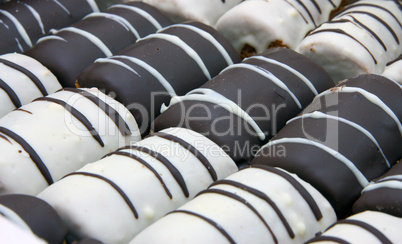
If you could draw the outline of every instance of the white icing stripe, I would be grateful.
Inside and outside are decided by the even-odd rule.
[[[29,5],[25,3],[23,3],[29,10],[37,21],[43,35],[47,34],[45,32],[45,31],[42,20],[41,21],[41,17],[39,13],[33,8]]]
[[[159,30],[163,28],[157,20],[151,15],[147,12],[137,7],[121,4],[117,4],[113,5],[109,8],[122,8],[130,10],[135,12],[140,15],[146,19],[158,30]]]
[[[19,49],[20,49],[21,52],[25,51],[24,50],[19,41],[18,38],[14,38],[17,44]]]
[[[155,33],[147,36],[139,40],[141,40],[155,38],[162,39],[172,43],[173,44],[178,46],[179,47],[188,54],[188,56],[192,58],[198,65],[201,69],[208,80],[212,79],[211,78],[210,74],[205,64],[201,58],[193,48],[192,48],[186,43],[178,37],[173,35],[162,33]]]
[[[235,64],[227,67],[220,72],[222,73],[230,69],[237,68],[243,68],[251,70],[265,77],[278,86],[282,89],[286,91],[292,98],[301,110],[302,106],[300,102],[291,90],[279,79],[270,72],[256,65],[249,64],[243,63],[238,63],[240,64]]]
[[[94,1],[96,0],[86,0],[89,5],[91,8],[93,12],[100,12],[99,8],[96,2]]]
[[[63,5],[57,0],[53,0],[53,2],[54,2],[58,5],[69,15],[71,15],[70,11]]]
[[[50,36],[46,36],[39,39],[36,44],[38,44],[40,42],[50,40],[60,40],[66,42],[68,41],[63,38],[59,36],[53,35],[48,35]]]
[[[254,56],[247,58],[244,60],[255,59],[256,59],[264,61],[268,63],[274,64],[286,69],[287,70],[295,75],[303,81],[314,94],[314,95],[318,95],[318,92],[314,86],[311,82],[311,81],[307,79],[304,75],[290,66],[273,59],[262,56]]]
[[[19,226],[21,228],[32,233],[32,231],[30,228],[22,218],[15,212],[11,209],[1,204],[0,205],[0,214],[4,215],[4,216],[12,222]]]
[[[110,58],[117,58],[126,59],[140,66],[146,70],[159,81],[169,94],[171,97],[176,96],[175,90],[174,89],[168,81],[154,68],[148,64],[141,60],[137,58],[132,57],[123,55],[117,55]]]
[[[139,77],[142,77],[136,71],[129,66],[124,63],[120,61],[109,58],[100,58],[94,61],[97,63],[109,63],[117,65],[122,67],[128,70]]]
[[[166,28],[175,27],[180,27],[189,29],[196,33],[200,35],[214,45],[220,53],[227,63],[228,65],[232,65],[233,64],[233,60],[232,59],[225,48],[209,33],[201,29],[191,25],[183,24],[176,24],[174,25]]]
[[[73,27],[67,27],[57,31],[53,29],[51,31],[52,34],[56,34],[63,31],[72,32],[80,35],[86,38],[95,45],[108,57],[112,56],[113,55],[111,51],[109,49],[99,38],[92,34],[86,31]]]
[[[195,101],[200,101],[212,103],[217,105],[221,107],[246,121],[254,130],[257,134],[260,140],[265,140],[265,134],[249,114],[246,113],[242,108],[232,101],[219,93],[210,89],[204,88],[199,88],[194,90],[193,90],[188,93],[184,96],[176,96],[172,98],[168,106],[162,105],[161,110],[161,114],[165,111],[171,106],[182,101],[190,100]]]
[[[363,188],[369,184],[369,182],[359,169],[348,159],[337,151],[320,143],[303,138],[284,138],[280,139],[271,141],[262,147],[259,151],[266,147],[273,146],[277,144],[292,143],[305,144],[317,147],[325,151],[349,168],[351,172],[355,175],[356,178],[359,183]]]
[[[378,180],[377,182],[379,183],[380,182],[388,180],[398,180],[402,181],[402,175],[390,175],[392,176],[388,176]]]
[[[139,39],[140,37],[137,31],[131,24],[131,23],[124,18],[118,15],[107,13],[102,12],[98,13],[92,13],[86,16],[84,19],[92,17],[100,17],[107,18],[111,19],[115,21],[124,27],[125,29],[130,31],[135,35],[136,39]]]
[[[19,33],[25,42],[29,47],[32,47],[32,43],[29,36],[26,31],[24,27],[22,25],[13,15],[8,12],[4,10],[0,9],[0,13],[4,15],[12,21],[16,28]]]
[[[9,28],[10,27],[6,24],[0,19],[0,24],[1,24],[7,28],[8,30]]]
[[[363,189],[362,193],[370,191],[379,189],[380,188],[389,188],[402,190],[402,183],[401,181],[391,180],[389,181],[382,182],[376,183],[372,183],[367,186]]]
[[[306,118],[323,119],[331,119],[339,121],[349,125],[353,127],[358,130],[366,136],[376,145],[387,164],[390,169],[391,166],[389,162],[384,154],[382,149],[372,134],[364,128],[358,124],[346,119],[339,117],[331,115],[326,114],[319,111],[314,111],[314,112],[306,114],[300,115],[302,116],[297,116],[287,122],[286,124],[293,122],[295,120]]]
[[[367,100],[376,105],[379,107],[393,119],[397,125],[400,132],[401,138],[402,136],[402,125],[398,118],[395,114],[380,98],[373,94],[361,88],[353,87],[340,87],[336,89],[331,89],[323,92],[315,97],[314,100],[318,99],[320,97],[333,93],[355,93],[355,92],[359,93],[364,96]]]

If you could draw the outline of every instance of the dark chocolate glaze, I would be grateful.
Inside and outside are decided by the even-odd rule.
[[[190,215],[201,219],[209,224],[215,228],[226,238],[229,243],[234,244],[236,243],[233,239],[219,224],[208,218],[197,213],[191,211],[179,209],[177,210],[175,210],[167,214],[173,214],[178,213]]]
[[[216,181],[218,177],[217,178],[217,174],[215,170],[207,158],[196,148],[184,140],[176,136],[162,132],[158,132],[151,135],[153,136],[157,136],[171,141],[179,144],[190,152],[202,163],[209,173],[213,181]]]
[[[21,145],[21,146],[28,154],[33,162],[37,167],[40,172],[43,176],[46,181],[49,185],[53,183],[53,180],[51,175],[45,164],[32,146],[21,137],[19,135],[8,129],[0,126],[0,133],[1,133],[11,138],[16,142]]]
[[[0,80],[0,89],[2,89],[9,97],[11,101],[16,108],[19,108],[21,106],[21,102],[19,98],[12,88],[5,82],[1,79]]]
[[[337,243],[342,244],[351,244],[351,243],[344,240],[340,238],[336,237],[329,236],[325,236],[321,235],[307,241],[306,244],[313,243],[325,242],[328,241]]]
[[[33,101],[44,101],[54,103],[59,105],[63,107],[68,111],[87,128],[90,133],[94,139],[98,142],[101,147],[104,147],[104,142],[103,142],[101,137],[92,124],[87,118],[87,117],[80,112],[76,109],[64,101],[57,99],[49,97],[41,97],[36,99]]]
[[[348,225],[352,225],[357,226],[364,229],[369,232],[377,238],[380,242],[380,243],[387,244],[392,244],[392,242],[379,230],[367,223],[362,221],[351,219],[347,219],[345,220],[340,220],[338,221],[333,225],[328,228],[329,229],[337,225],[343,224]]]
[[[223,179],[215,182],[210,185],[209,187],[217,186],[222,185],[229,185],[243,190],[261,199],[267,203],[275,212],[280,219],[285,228],[288,233],[289,237],[293,239],[295,235],[289,223],[286,219],[283,214],[274,201],[268,196],[263,192],[262,192],[255,188],[250,187],[242,183],[235,181],[227,179]]]
[[[34,234],[43,239],[49,243],[56,244],[62,244],[68,230],[61,218],[53,208],[49,204],[42,200],[36,197],[27,195],[19,194],[9,194],[0,196],[0,204],[10,209],[14,212],[27,224]]]
[[[380,188],[368,191],[364,191],[357,201],[354,204],[352,209],[353,213],[357,213],[362,212],[367,210],[383,212],[398,217],[402,217],[402,189],[393,188],[389,187],[380,187]],[[392,168],[379,178],[375,179],[372,183],[373,184],[384,182],[391,180],[391,179],[386,179],[386,177],[397,176],[402,176],[402,164],[397,162]],[[402,180],[392,179],[398,181]]]
[[[140,129],[142,136],[146,136],[150,130],[150,124],[160,113],[160,108],[163,103],[168,103],[171,96],[154,75],[141,66],[123,57],[134,57],[144,62],[152,67],[169,82],[177,95],[183,95],[190,90],[198,87],[208,81],[198,64],[180,47],[168,41],[157,38],[147,38],[127,47],[111,59],[122,62],[130,67],[137,72],[137,74],[127,69],[115,64],[97,62],[91,65],[82,73],[78,76],[77,81],[78,86],[83,87],[98,87],[106,92],[115,95],[115,99],[124,104],[134,116]],[[219,54],[218,50],[206,39],[195,32],[186,28],[174,25],[160,32],[178,37],[196,51],[204,63],[212,77],[218,75],[220,71],[228,65],[223,56]],[[211,27],[197,22],[186,22],[185,24],[193,26],[205,31],[214,37],[227,51],[234,63],[240,62],[240,59],[230,43]]]
[[[253,158],[255,151],[284,126],[287,120],[297,115],[301,110],[287,92],[267,78],[252,70],[238,67],[230,69],[225,71],[200,87],[207,88],[217,92],[237,104],[253,118],[267,137],[262,141],[246,121],[213,103],[187,100],[172,105],[154,121],[153,130],[158,131],[171,127],[184,127],[195,131],[209,138],[225,150],[239,166],[248,162]],[[325,71],[305,57],[289,49],[283,48],[273,48],[260,55],[284,63],[301,73],[311,82],[318,92],[332,87],[334,83]],[[288,86],[298,99],[303,107],[307,106],[315,95],[300,78],[286,69],[274,64],[251,58],[242,62],[258,67],[270,72]]]
[[[25,75],[30,79],[32,80],[32,81],[42,94],[44,96],[48,95],[46,89],[42,83],[39,78],[38,78],[31,72],[27,69],[15,63],[5,59],[1,59],[0,57],[0,63],[2,63],[18,71],[19,71]]]
[[[319,147],[307,144],[285,142],[263,148],[251,164],[259,164],[282,168],[290,172],[295,173],[301,178],[311,184],[325,196],[334,208],[339,218],[349,215],[353,204],[358,198],[363,187],[349,168],[341,161]],[[384,158],[377,147],[367,136],[348,124],[330,119],[320,119],[302,118],[289,123],[272,139],[293,138],[303,138],[317,142],[331,148],[351,161],[364,176],[369,181],[382,175],[389,169]],[[391,165],[395,164],[402,156],[402,140],[396,122],[378,106],[372,103],[359,93],[331,93],[315,100],[304,110],[302,114],[317,111],[331,115],[336,115],[359,125],[366,129],[377,141]],[[360,88],[374,94],[386,104],[401,121],[402,115],[402,108],[398,105],[402,94],[400,86],[384,77],[377,75],[361,75],[341,83],[334,89],[342,89],[343,86]],[[280,149],[286,153],[280,154],[276,153]]]
[[[86,172],[76,171],[65,176],[62,178],[70,177],[68,176],[80,175],[84,176],[91,177],[101,180],[107,183],[118,192],[125,202],[130,209],[136,219],[139,217],[137,211],[129,198],[125,193],[117,184],[105,177],[97,174]]]
[[[130,146],[123,147],[118,149],[117,151],[120,151],[126,149],[136,150],[142,152],[143,152],[153,157],[163,164],[167,168],[182,190],[186,198],[190,197],[189,196],[189,192],[185,181],[182,175],[178,169],[165,157],[161,154],[156,151],[150,149],[146,147],[133,145],[128,145]]]
[[[60,31],[53,35],[66,39],[66,41],[55,39],[49,39],[38,42],[35,46],[25,52],[25,54],[34,58],[40,62],[49,69],[56,76],[63,87],[75,87],[76,78],[85,68],[93,63],[96,59],[105,57],[110,54],[105,53],[85,36],[73,32],[65,31]],[[113,19],[95,15],[86,18],[72,25],[72,27],[88,32],[95,36],[114,54],[133,43],[138,39],[131,31],[121,24]],[[149,20],[131,10],[123,8],[112,8],[106,11],[106,13],[116,15],[126,19],[142,37],[156,31],[156,27],[150,24]],[[145,11],[152,9],[151,14],[156,14],[155,18],[158,20],[161,26],[166,26],[171,24],[170,20],[151,6],[141,2],[131,2],[124,5],[137,7]]]
[[[143,165],[155,175],[155,176],[161,184],[169,198],[172,199],[173,196],[165,183],[162,178],[156,170],[142,158],[134,154],[124,151],[117,151],[107,155],[106,156],[114,155],[118,155],[128,157],[135,160],[136,161]]]
[[[125,121],[115,109],[108,104],[103,101],[98,97],[91,93],[82,89],[68,88],[64,88],[63,91],[67,91],[80,94],[81,95],[89,100],[98,106],[101,110],[105,112],[114,123],[124,137],[125,136],[131,135],[131,132],[129,127]]]
[[[60,0],[56,1],[52,0],[21,0],[19,1],[10,1],[0,5],[0,9],[6,11],[17,19],[26,31],[31,41],[32,45],[34,45],[40,37],[47,35],[50,29],[57,29],[71,25],[93,11],[87,1],[79,0]],[[0,27],[0,53],[21,52],[31,47],[23,40],[14,23],[5,15],[0,13]],[[39,14],[43,27],[43,32],[38,21],[29,9],[30,7]]]
[[[251,204],[247,202],[247,200],[241,197],[236,194],[220,189],[210,188],[202,191],[196,195],[198,196],[204,194],[208,194],[212,193],[225,196],[243,204],[248,208],[259,218],[270,233],[273,239],[274,243],[278,243],[277,237],[276,236],[273,232],[271,228],[258,211]]]

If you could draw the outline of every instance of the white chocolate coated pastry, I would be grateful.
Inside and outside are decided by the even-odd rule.
[[[363,0],[350,5],[346,7],[332,20],[322,25],[310,33],[300,44],[296,50],[318,63],[322,65],[336,82],[362,74],[367,73],[371,73],[382,74],[387,63],[397,58],[402,51],[402,6],[400,2],[395,0]]]
[[[156,7],[169,16],[173,21],[177,23],[189,20],[201,22],[205,24],[213,26],[219,18],[221,16],[227,11],[244,0],[201,0],[203,1],[195,0],[143,0],[143,2],[147,3]]]
[[[329,19],[330,13],[339,7],[341,0],[321,0],[317,1],[307,0],[303,0],[299,1],[295,0],[272,0],[268,1],[246,1],[234,7],[223,15],[218,21],[215,28],[224,35],[232,44],[238,52],[248,52],[247,47],[252,48],[254,53],[261,53],[270,47],[281,46],[286,46],[294,50],[303,39],[307,33]],[[242,56],[250,56],[245,54]]]
[[[65,175],[78,169],[86,164],[97,160],[104,155],[132,142],[140,139],[137,124],[133,117],[125,107],[113,99],[102,93],[97,89],[66,89],[44,97],[38,98],[34,102],[27,104],[3,117],[0,121],[0,194],[17,193],[36,195],[45,188]]]
[[[398,58],[388,63],[387,64],[384,70],[383,75],[395,80],[396,81],[401,84],[402,84],[402,56],[399,56]]]
[[[130,242],[130,244],[149,243],[258,243],[301,243],[315,236],[316,233],[324,230],[336,221],[335,213],[327,200],[313,187],[296,176],[278,168],[259,166],[244,169],[222,180],[217,181],[191,201],[167,215],[146,229]]]
[[[87,165],[50,186],[37,196],[53,206],[70,227],[70,231],[79,239],[88,237],[95,238],[105,243],[127,243],[143,229],[171,211],[179,207],[191,199],[199,192],[205,189],[213,182],[236,172],[237,167],[231,158],[216,144],[202,135],[188,129],[176,128],[170,128],[154,134],[135,144],[121,148],[98,161]]]
[[[46,242],[42,239],[39,238],[35,235],[29,230],[21,228],[21,227],[10,220],[6,218],[2,215],[0,213],[0,228],[2,232],[0,236],[0,242],[3,243],[20,243],[41,244],[45,244]]]
[[[341,220],[329,228],[321,235],[314,238],[306,243],[348,243],[352,244],[365,243],[381,243],[385,244],[396,243],[400,243],[402,236],[400,229],[402,223],[402,219],[388,214],[375,211],[367,211],[353,215],[345,220]]]
[[[7,54],[0,55],[0,118],[15,109],[30,102],[36,98],[48,95],[62,88],[56,77],[44,66],[34,59],[25,55],[16,53],[11,53]]]

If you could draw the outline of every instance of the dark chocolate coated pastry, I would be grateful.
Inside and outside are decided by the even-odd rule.
[[[18,194],[9,194],[0,196],[0,213],[12,221],[16,214],[31,230],[34,234],[50,243],[54,244],[63,242],[68,230],[65,224],[55,210],[46,202],[36,197],[28,195]]]
[[[219,75],[196,90],[189,92],[186,96],[178,97],[173,97],[168,107],[163,107],[164,112],[154,121],[154,130],[158,131],[162,129],[177,126],[191,129],[206,136],[219,145],[234,159],[239,166],[250,161],[259,147],[268,141],[278,130],[284,126],[287,120],[297,115],[304,107],[308,105],[316,94],[335,85],[326,72],[303,56],[287,48],[273,48],[262,54],[246,59],[241,63],[230,66]]]
[[[90,3],[92,1],[76,0],[21,0],[17,1],[10,1],[0,5],[0,54],[12,52],[22,52],[35,45],[39,38],[48,34],[51,29],[59,29],[70,25],[80,20],[86,15],[94,11],[99,11],[96,6]]]
[[[359,196],[363,188],[368,185],[370,181],[382,175],[401,158],[402,154],[402,109],[400,105],[402,96],[402,90],[400,85],[384,76],[369,74],[352,78],[321,94],[303,111],[302,115],[290,120],[284,128],[266,145],[257,154],[252,164],[262,164],[282,168],[297,175],[314,186],[329,200],[340,218],[344,217],[349,215],[353,204]]]
[[[56,31],[51,35],[40,39],[36,45],[24,53],[34,58],[50,69],[64,87],[75,87],[76,78],[83,70],[97,59],[111,56],[142,37],[154,32],[163,27],[171,24],[170,20],[155,8],[142,2],[132,2],[124,4],[118,4],[114,5],[105,12],[90,14],[80,21],[69,27]]]
[[[151,123],[155,117],[159,115],[161,105],[168,102],[172,96],[183,95],[187,92],[200,86],[209,80],[230,64],[240,62],[240,59],[229,42],[225,39],[213,28],[204,24],[196,22],[186,22],[181,24],[172,25],[156,33],[152,34],[123,50],[116,55],[106,59],[99,59],[78,76],[77,85],[81,87],[96,87],[114,95],[116,100],[124,104],[132,113],[141,129],[142,136],[148,134]]]
[[[398,217],[402,217],[402,164],[399,162],[392,167],[388,172],[373,181],[367,186],[363,189],[362,194],[356,202],[354,203],[352,211],[356,213],[362,212],[368,210],[384,212]]]

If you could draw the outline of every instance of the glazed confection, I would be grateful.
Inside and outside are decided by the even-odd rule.
[[[187,23],[173,25],[147,37],[142,39],[111,58],[105,59],[99,59],[85,70],[78,78],[77,85],[81,87],[97,87],[111,94],[131,111],[140,127],[143,135],[149,132],[151,122],[160,112],[160,106],[170,100],[171,96],[182,95],[191,90],[200,86],[216,75],[223,69],[229,65],[240,61],[240,59],[229,43],[211,27],[197,22],[185,22]]]
[[[58,214],[49,204],[42,200],[33,196],[14,194],[10,194],[6,195],[0,196],[0,216],[3,216],[8,219],[22,229],[31,233],[44,240],[49,243],[60,244],[62,243],[68,231],[66,226]],[[5,233],[2,227],[2,237]],[[16,242],[1,242],[4,243],[18,243]]]
[[[397,0],[363,0],[355,3],[344,8],[335,18],[319,27],[310,33],[300,44],[297,48],[298,51],[320,64],[326,69],[333,79],[337,82],[347,78],[366,73],[382,73],[387,63],[397,58],[402,51],[402,4]]]
[[[17,1],[11,1],[0,5],[0,54],[12,52],[22,52],[33,46],[40,37],[47,35],[50,29],[54,28],[58,29],[72,24],[80,20],[86,15],[94,11],[99,11],[99,10],[94,0],[50,0],[46,1],[36,0],[21,0]]]
[[[331,203],[340,218],[348,215],[363,188],[367,186],[370,181],[382,175],[402,157],[402,128],[401,124],[402,116],[402,109],[400,105],[402,96],[402,87],[397,83],[383,76],[372,74],[358,76],[322,93],[303,111],[302,115],[290,120],[284,128],[266,145],[257,154],[252,164],[263,164],[282,168],[296,174],[319,190]],[[279,155],[278,151],[284,152]]]
[[[62,88],[57,79],[49,70],[34,59],[22,54],[14,53],[0,55],[0,118],[15,109],[30,102],[36,98],[48,95]]]
[[[402,219],[394,216],[383,213],[372,211],[367,211],[352,216],[344,220],[341,220],[331,227],[321,235],[305,243],[348,243],[352,244],[365,243],[382,243],[384,244],[399,243],[402,237],[402,234],[399,227],[402,225]]]
[[[195,132],[180,128],[171,128],[152,135],[137,143],[120,149],[105,156],[102,160],[86,165],[81,169],[63,178],[43,191],[38,196],[53,206],[68,224],[71,231],[77,238],[92,237],[106,243],[127,243],[140,231],[170,211],[175,209],[191,199],[200,191],[216,180],[221,179],[237,171],[235,163],[215,143]]]
[[[329,19],[331,12],[338,8],[341,4],[342,0],[323,0],[319,1],[311,0],[271,0],[269,1],[246,1],[234,7],[223,15],[218,21],[216,25],[217,30],[220,32],[232,43],[236,50],[244,56],[250,56],[255,53],[262,53],[269,47],[283,46],[295,49],[303,39],[307,33]]]
[[[313,187],[296,176],[278,168],[274,168],[262,166],[244,169],[222,180],[215,182],[206,190],[200,192],[196,198],[176,210],[171,212],[139,234],[130,244],[151,243],[264,243],[301,243],[315,236],[316,232],[321,232],[336,221],[336,215],[328,201]]]
[[[22,228],[10,220],[6,218],[2,215],[0,213],[0,228],[2,231],[2,235],[0,235],[0,242],[3,243],[20,243],[41,244],[46,244],[46,242],[42,239],[41,239],[28,230]]]
[[[399,56],[399,57],[392,61],[386,64],[384,71],[382,74],[397,81],[398,83],[402,84],[402,55]]]
[[[170,20],[153,7],[141,2],[133,2],[131,3],[114,5],[105,12],[88,14],[84,19],[71,26],[58,30],[53,30],[51,35],[40,39],[34,47],[24,53],[34,58],[40,62],[54,73],[59,80],[63,87],[75,87],[76,78],[85,68],[91,64],[98,58],[109,57],[139,39],[163,27],[171,24]]]
[[[166,0],[162,1],[158,0],[143,0],[143,2],[147,3],[154,6],[158,8],[165,13],[170,17],[177,23],[191,20],[201,22],[210,26],[214,26],[219,17],[223,15],[227,11],[244,0],[205,0],[201,1],[197,0]]]
[[[284,126],[287,120],[297,115],[304,107],[308,105],[316,94],[335,85],[326,72],[303,56],[289,49],[283,48],[274,48],[260,55],[251,57],[238,64],[231,65],[220,74],[199,88],[191,91],[184,96],[176,96],[172,98],[169,105],[162,107],[162,114],[155,119],[153,130],[158,131],[165,128],[179,126],[194,130],[206,136],[219,145],[240,165],[249,161],[260,146],[267,142],[278,130]]]
[[[379,211],[387,213],[398,217],[402,217],[402,164],[397,162],[387,173],[376,179],[363,189],[361,197],[355,202],[352,210],[355,213],[361,212],[366,210]]]
[[[37,194],[45,188],[65,175],[78,169],[87,163],[97,160],[106,154],[132,142],[140,139],[137,126],[133,117],[125,107],[96,89],[68,89],[40,98],[4,116],[0,121],[0,194],[15,193],[23,193],[33,195]]]

